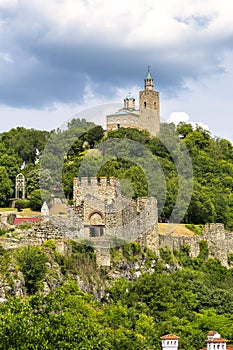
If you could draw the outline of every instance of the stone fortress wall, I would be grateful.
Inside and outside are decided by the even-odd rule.
[[[180,250],[183,245],[188,245],[190,248],[190,257],[197,257],[200,250],[199,246],[201,241],[206,241],[209,249],[209,258],[217,258],[224,266],[229,267],[228,262],[228,254],[233,254],[233,232],[226,231],[223,224],[206,224],[202,236],[175,236],[170,233],[166,234],[159,234],[158,232],[157,225],[150,227],[147,232],[141,231],[141,236],[135,238],[142,246],[146,246],[156,253],[159,257],[159,249],[168,247],[171,251]],[[72,236],[70,227],[60,225],[57,226],[47,218],[39,224],[37,223],[34,227],[22,231],[15,237],[11,236],[14,234],[9,233],[7,237],[1,237],[0,243],[2,247],[8,250],[15,249],[23,246],[34,245],[43,245],[47,240],[52,239],[54,240],[58,250],[61,253],[67,253],[70,248],[70,239],[79,240],[79,238],[76,232]],[[92,242],[95,248],[97,259],[97,264],[100,266],[110,266],[110,241],[106,235],[102,237],[93,237]],[[117,235],[118,238],[124,239],[123,235]],[[149,217],[150,213],[150,209],[148,209],[147,214]],[[153,200],[150,204],[154,206]],[[133,241],[132,236],[129,241]]]
[[[135,200],[122,196],[121,191],[120,181],[113,178],[108,179],[104,177],[98,180],[94,177],[89,178],[74,179],[74,206],[71,208],[70,217],[74,218],[78,218],[79,224],[79,232],[77,236],[88,239],[93,239],[98,238],[101,242],[101,238],[110,237],[115,237],[129,242],[138,240],[150,246],[152,241],[151,236],[154,236],[153,243],[158,237],[158,229],[157,224],[158,220],[157,213],[157,204],[156,199],[151,197],[147,198],[139,198]]]
[[[171,251],[178,250],[184,245],[190,245],[190,257],[197,257],[200,251],[199,245],[202,240],[207,242],[209,252],[208,257],[218,259],[224,266],[228,267],[228,254],[233,253],[233,232],[226,231],[223,224],[215,223],[217,224],[206,224],[202,236],[174,236],[170,234],[164,235],[159,235],[159,248],[163,248],[168,247]]]

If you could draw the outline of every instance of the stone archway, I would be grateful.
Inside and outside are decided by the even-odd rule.
[[[104,225],[104,217],[102,213],[100,211],[96,210],[97,211],[93,211],[89,216],[89,224],[92,225]]]
[[[89,216],[89,236],[92,237],[99,237],[104,235],[104,230],[105,224],[103,214],[99,211],[93,211]]]

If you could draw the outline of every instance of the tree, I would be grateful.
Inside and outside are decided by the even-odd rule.
[[[183,136],[184,139],[187,135],[188,135],[193,132],[193,128],[191,124],[188,124],[184,122],[180,122],[177,127],[177,131],[179,134],[179,135]]]
[[[37,291],[39,287],[39,283],[45,278],[47,268],[46,267],[46,263],[48,259],[45,253],[41,249],[40,247],[32,246],[28,246],[21,249],[18,254],[17,259],[24,276],[25,281],[25,285],[29,294],[33,294]]]
[[[8,200],[13,193],[14,192],[13,188],[13,184],[8,175],[6,168],[2,166],[0,166],[0,199],[1,197],[4,201],[5,204],[7,200]]]
[[[43,203],[42,199],[47,202],[51,199],[50,192],[49,192],[45,190],[36,189],[30,193],[30,207],[31,209],[36,211],[40,211]]]

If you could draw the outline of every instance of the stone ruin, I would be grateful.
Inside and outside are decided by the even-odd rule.
[[[48,239],[54,239],[59,247],[60,251],[66,251],[70,239],[92,245],[96,250],[97,264],[101,266],[110,266],[110,248],[124,243],[135,241],[149,248],[159,256],[159,252],[160,248],[168,247],[171,251],[178,250],[184,245],[189,245],[190,249],[190,256],[195,257],[199,254],[200,248],[200,242],[203,240],[207,242],[209,251],[209,256],[218,259],[224,266],[229,267],[228,262],[228,254],[233,253],[233,232],[226,231],[223,224],[206,224],[204,231],[202,236],[175,236],[170,233],[166,234],[159,234],[158,229],[157,203],[155,197],[133,199],[124,197],[121,193],[120,181],[114,178],[109,179],[105,178],[98,179],[93,177],[89,178],[74,178],[74,186],[73,205],[67,207],[67,216],[53,216],[49,215],[49,210],[46,203],[43,204],[41,215],[42,221],[38,223],[28,231],[20,233],[20,238],[1,237],[1,243],[5,248],[13,249],[21,245],[32,244],[41,244]],[[15,213],[1,213],[0,228],[9,229],[13,223],[15,217]]]

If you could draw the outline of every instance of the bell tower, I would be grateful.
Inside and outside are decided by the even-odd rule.
[[[139,91],[139,103],[140,107],[139,124],[140,128],[144,129],[149,131],[152,136],[156,136],[160,129],[160,103],[159,92],[154,91],[154,81],[150,70],[150,66],[148,66],[148,70],[146,76],[144,80],[144,91]]]

